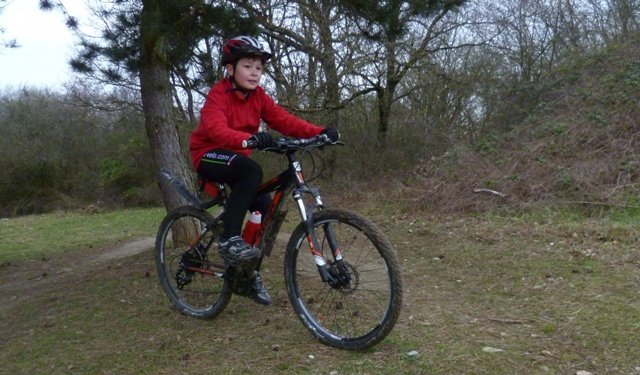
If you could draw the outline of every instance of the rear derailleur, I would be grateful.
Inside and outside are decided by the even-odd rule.
[[[198,243],[195,247],[183,253],[175,276],[178,289],[182,290],[187,285],[191,282],[195,273],[194,269],[198,269],[202,267],[202,265],[206,263],[206,251],[203,245]]]

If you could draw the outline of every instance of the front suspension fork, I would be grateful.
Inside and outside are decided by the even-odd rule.
[[[316,202],[312,206],[305,207],[301,192],[297,190],[294,195],[303,224],[307,239],[309,245],[321,278],[323,282],[326,282],[333,286],[339,286],[341,283],[337,275],[333,271],[322,253],[322,249],[314,230],[314,224],[313,213],[315,208],[323,208],[321,197],[317,191],[310,191],[315,198]],[[332,254],[334,261],[340,265],[342,262],[342,253],[337,239],[330,223],[323,224],[324,233]]]

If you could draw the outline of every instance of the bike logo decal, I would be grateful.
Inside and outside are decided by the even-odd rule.
[[[237,155],[231,155],[219,154],[215,152],[211,152],[205,154],[201,161],[206,162],[218,164],[223,164],[230,165]]]
[[[342,253],[340,249],[338,247],[335,251],[335,259],[338,260],[342,260],[343,256],[342,258]]]
[[[326,263],[323,256],[322,257],[322,253],[319,252],[314,245],[314,242],[311,236],[307,236],[307,238],[312,254],[313,254],[316,265],[320,266],[324,266]]]

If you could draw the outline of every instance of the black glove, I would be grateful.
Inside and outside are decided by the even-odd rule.
[[[255,143],[255,148],[260,149],[264,149],[270,147],[273,143],[273,139],[270,133],[264,132],[259,132],[254,134],[247,140],[253,143]]]
[[[340,135],[337,129],[333,127],[326,127],[320,134],[326,135],[332,143],[334,143],[338,141],[340,137]]]

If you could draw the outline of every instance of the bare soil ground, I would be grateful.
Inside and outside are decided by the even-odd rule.
[[[315,374],[579,374],[640,374],[640,262],[638,230],[599,219],[532,219],[492,217],[430,217],[419,214],[372,218],[389,234],[402,263],[405,289],[405,304],[399,324],[387,339],[369,351],[353,353],[331,349],[320,344],[301,326],[288,303],[282,279],[282,252],[277,249],[265,263],[263,275],[275,302],[269,307],[258,306],[245,298],[235,297],[220,316],[210,322],[187,318],[171,309],[158,284],[154,268],[152,238],[144,238],[107,248],[80,249],[58,257],[5,264],[0,267],[0,373],[59,374],[264,374],[268,373]]]
[[[8,263],[0,266],[0,298],[3,302],[0,306],[0,316],[4,316],[9,311],[29,299],[38,298],[47,294],[54,293],[58,287],[71,284],[99,268],[106,267],[111,267],[113,263],[117,264],[127,258],[153,248],[155,237],[145,237],[111,247],[92,249],[84,249],[67,253],[63,256],[51,258],[44,258],[17,263]]]

